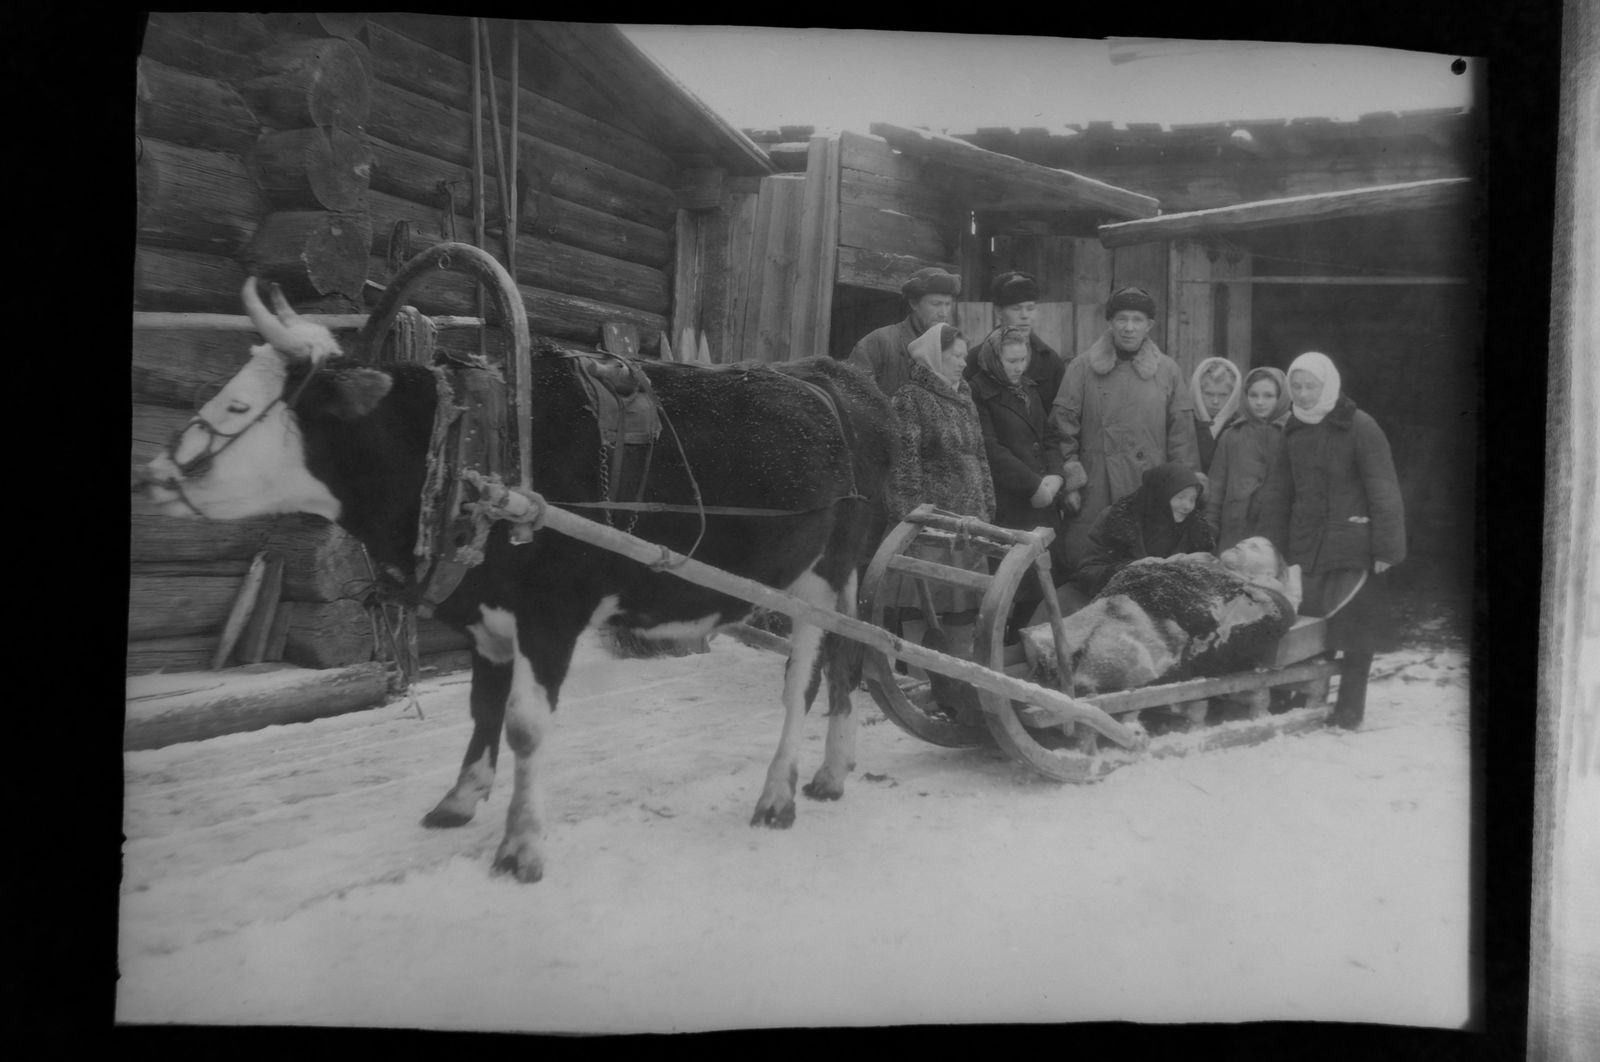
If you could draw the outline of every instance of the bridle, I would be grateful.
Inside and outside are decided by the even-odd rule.
[[[317,368],[317,363],[313,360],[308,371],[291,396],[286,399],[281,393],[266,404],[256,416],[233,433],[224,432],[197,413],[184,425],[174,431],[167,445],[167,451],[172,455],[177,474],[156,484],[175,491],[182,502],[197,516],[204,518],[205,514],[189,499],[182,486],[186,480],[204,475],[209,472],[215,459],[248,431],[260,423],[281,403],[293,410]],[[201,428],[207,435],[205,447],[193,457],[178,463],[176,456],[183,438],[195,427]]]

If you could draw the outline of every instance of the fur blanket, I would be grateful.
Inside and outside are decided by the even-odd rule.
[[[1205,554],[1135,561],[1118,572],[1089,604],[1063,621],[1074,694],[1084,696],[1197,677],[1220,675],[1256,667],[1270,659],[1280,639],[1295,621],[1294,580],[1273,551],[1269,565],[1255,566],[1256,557],[1228,551],[1227,563]],[[1052,685],[1059,672],[1050,626],[1043,624],[1023,630],[1023,645],[1039,679]],[[1262,539],[1251,539],[1252,548],[1270,548]]]

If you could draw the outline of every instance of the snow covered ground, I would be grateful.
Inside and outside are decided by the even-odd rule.
[[[857,768],[840,803],[803,802],[791,831],[746,826],[779,732],[781,658],[718,637],[708,655],[622,662],[584,645],[561,701],[547,792],[554,819],[545,881],[529,886],[488,874],[510,790],[507,770],[473,823],[457,830],[424,830],[418,820],[452,782],[469,730],[465,674],[426,683],[419,717],[401,704],[342,717],[128,754],[118,1020],[129,1022],[312,1024],[467,1029],[624,1031],[937,1022],[1334,1020],[1459,1027],[1470,1011],[1468,669],[1458,649],[1411,649],[1378,657],[1363,731],[1324,732],[1196,757],[1141,762],[1090,786],[1057,786],[992,750],[942,750],[885,722],[864,692]],[[820,763],[824,720],[810,719],[802,780]]]

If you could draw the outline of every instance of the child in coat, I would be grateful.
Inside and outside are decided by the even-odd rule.
[[[1243,407],[1221,433],[1210,468],[1206,502],[1207,520],[1218,533],[1218,550],[1225,550],[1256,533],[1256,499],[1273,463],[1283,450],[1283,427],[1290,415],[1291,398],[1285,374],[1275,367],[1253,368],[1245,378]]]

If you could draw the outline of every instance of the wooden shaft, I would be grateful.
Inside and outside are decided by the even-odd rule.
[[[231,654],[252,612],[264,578],[266,565],[266,553],[258,553],[253,560],[245,576],[223,629],[221,637],[211,661],[211,670],[221,669]]]
[[[470,19],[472,43],[471,81],[472,85],[471,121],[471,152],[472,156],[474,245],[481,248],[485,239],[483,150],[481,124],[481,69],[479,19],[475,17]],[[475,280],[474,284],[477,315],[481,318],[486,317],[486,294],[481,283]],[[487,357],[487,336],[479,334],[479,355]]]
[[[190,313],[147,311],[134,311],[132,328],[136,330],[202,330],[256,332],[258,328],[247,316],[215,313]],[[363,329],[371,317],[367,314],[300,314],[302,320],[320,324],[332,330]],[[429,318],[434,326],[441,329],[474,328],[482,327],[484,319],[478,317],[446,315]]]
[[[507,264],[509,269],[513,254],[514,234],[515,230],[511,223],[509,202],[512,194],[508,184],[508,173],[504,146],[501,132],[491,44],[487,22],[479,19],[478,26],[484,65],[484,79],[489,87],[488,96],[493,147],[496,165],[497,189],[502,215],[502,228],[507,247]]]
[[[795,596],[711,566],[626,533],[547,504],[541,514],[542,526],[648,565],[667,562],[669,572],[681,579],[810,623],[914,665],[1023,702],[1046,707],[1064,719],[1094,721],[1091,725],[1127,749],[1137,744],[1133,732],[1092,705],[962,659],[915,645],[874,625],[813,604]]]
[[[508,74],[510,82],[509,127],[510,146],[507,177],[509,209],[507,226],[509,233],[516,234],[519,230],[520,203],[517,178],[520,130],[519,123],[519,54],[520,22],[511,19],[510,68]],[[516,239],[508,240],[508,271],[515,277],[517,273],[516,266]]]
[[[1056,657],[1056,663],[1060,689],[1070,695],[1073,689],[1073,678],[1070,654],[1066,642],[1060,603],[1050,577],[1048,553],[1041,553],[1036,560],[1034,571],[1042,592],[1048,615]]]
[[[1015,544],[1030,544],[1042,531],[1047,537],[1042,541],[1047,547],[1055,535],[1047,528],[1029,531],[1005,528],[969,517],[950,515],[924,510],[922,506],[905,517],[912,522],[949,531],[979,534]]]

